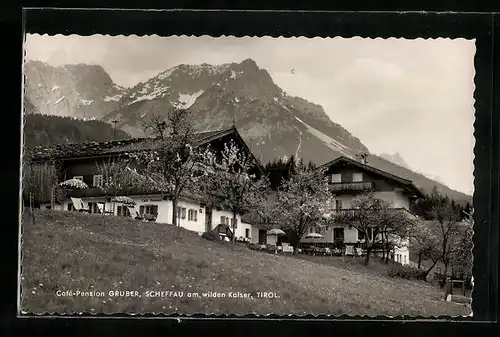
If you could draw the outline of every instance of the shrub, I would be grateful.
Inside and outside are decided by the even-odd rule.
[[[220,237],[218,233],[216,231],[210,230],[211,231],[204,232],[202,235],[202,237],[208,240],[213,241],[220,241]]]
[[[394,263],[388,270],[388,275],[392,277],[398,277],[407,279],[420,280],[425,280],[425,272],[420,269],[405,265],[402,265],[398,263]]]

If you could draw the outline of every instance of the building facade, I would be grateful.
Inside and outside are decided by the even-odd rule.
[[[415,200],[423,196],[422,192],[410,181],[383,171],[364,163],[342,156],[322,166],[327,174],[332,195],[332,201],[336,210],[352,210],[352,203],[355,198],[362,193],[369,192],[376,198],[385,201],[392,208],[402,210],[412,216],[410,210]],[[301,239],[301,246],[316,245],[334,247],[340,244],[354,248],[363,248],[365,241],[363,234],[353,227],[339,223],[317,231],[317,226],[310,226]],[[399,263],[410,264],[408,241],[395,237],[388,238],[398,244],[392,253],[392,258]],[[306,238],[312,233],[317,233],[323,236],[316,238]],[[375,256],[380,252],[375,251]]]
[[[85,206],[89,208],[91,213],[100,213],[99,205],[103,205],[106,213],[118,216],[134,217],[138,215],[149,218],[159,223],[172,224],[173,203],[159,193],[148,193],[135,189],[131,189],[119,194],[134,200],[134,206],[115,201],[102,190],[103,176],[99,174],[98,166],[103,163],[111,161],[124,153],[153,147],[155,140],[148,138],[95,143],[65,144],[48,147],[36,147],[28,150],[29,168],[34,173],[37,183],[41,185],[55,181],[61,182],[70,179],[78,179],[87,184],[88,188],[81,190],[75,190],[60,202],[54,203],[50,187],[46,186],[41,187],[36,202],[42,209],[50,209],[70,211],[74,209],[71,197],[81,199]],[[208,201],[200,196],[187,192],[180,197],[177,206],[177,220],[181,227],[200,233],[213,229],[219,224],[231,224],[233,216],[230,211],[210,206]],[[196,133],[195,138],[198,146],[208,146],[216,151],[222,150],[225,144],[232,140],[248,156],[253,156],[249,149],[235,128],[224,130]],[[238,213],[236,223],[236,237],[251,236],[251,228],[240,225],[241,217]],[[49,179],[45,172],[50,172],[54,176]],[[255,170],[261,170],[257,160]]]

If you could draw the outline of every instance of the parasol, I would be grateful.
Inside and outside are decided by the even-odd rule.
[[[60,187],[78,189],[84,189],[88,188],[88,185],[86,183],[79,179],[72,178],[72,179],[67,180],[60,183],[59,185]]]
[[[271,235],[282,236],[287,234],[282,230],[277,228],[276,228],[272,228],[274,229],[271,229],[267,231],[267,235]]]
[[[137,203],[132,198],[125,196],[118,196],[113,198],[112,197],[111,201],[114,202],[126,204],[134,205]]]
[[[306,238],[323,238],[324,236],[318,233],[311,233],[307,235]]]

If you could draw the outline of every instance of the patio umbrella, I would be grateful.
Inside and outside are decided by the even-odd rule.
[[[318,233],[311,233],[307,235],[306,238],[323,238],[324,236]]]
[[[84,182],[81,180],[72,178],[72,179],[67,180],[60,183],[59,185],[60,187],[78,189],[84,189],[88,188],[88,185]]]
[[[137,203],[132,198],[125,196],[118,196],[113,198],[112,197],[111,201],[114,202],[126,204],[134,205]]]
[[[267,231],[267,235],[274,235],[279,236],[286,235],[286,233],[282,230],[277,228],[273,228],[273,229]]]

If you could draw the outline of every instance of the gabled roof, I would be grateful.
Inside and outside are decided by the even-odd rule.
[[[319,167],[321,168],[325,168],[337,165],[343,163],[347,163],[351,165],[355,166],[363,170],[376,174],[405,186],[419,197],[424,197],[424,193],[420,189],[414,185],[412,181],[395,175],[366,164],[360,162],[350,158],[343,156],[341,156]]]
[[[79,158],[109,155],[117,155],[125,153],[153,149],[161,145],[161,141],[156,138],[136,138],[121,140],[116,140],[101,142],[69,143],[50,146],[40,146],[27,147],[24,154],[25,158],[34,161],[44,161],[52,159],[64,159]],[[253,156],[245,142],[234,127],[226,129],[211,131],[198,132],[193,135],[198,146],[205,144],[227,135],[232,134],[241,141],[247,151]]]

